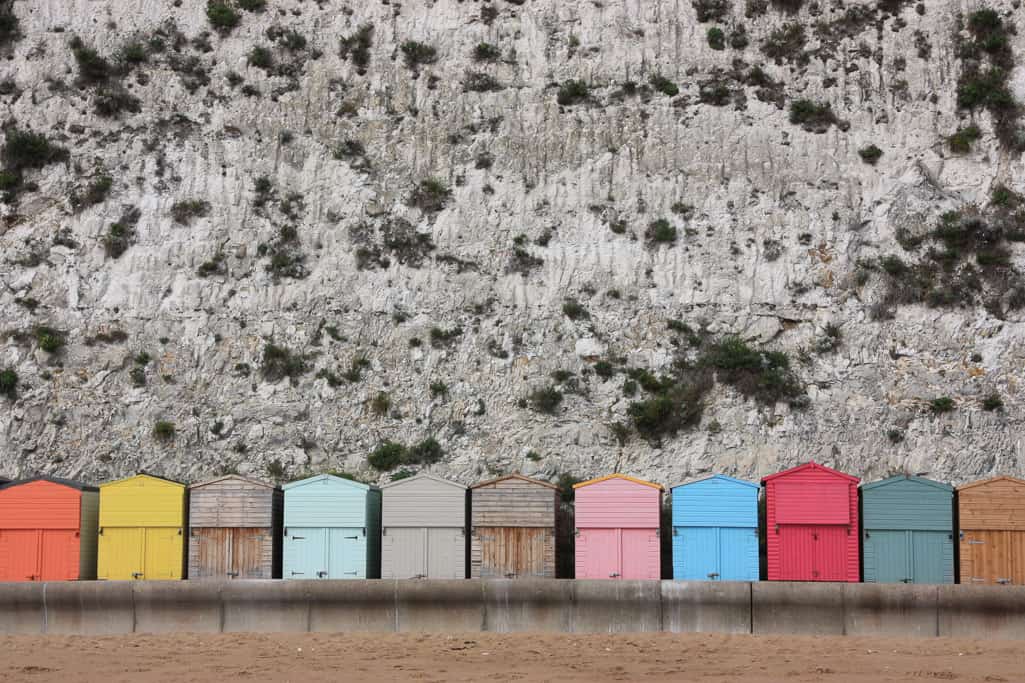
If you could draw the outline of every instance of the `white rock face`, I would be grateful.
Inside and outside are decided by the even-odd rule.
[[[807,51],[823,47],[815,22],[838,21],[847,7],[877,3],[819,1],[790,16],[773,7],[751,19],[737,0],[727,21],[700,24],[687,0],[586,0],[347,2],[270,0],[264,13],[245,13],[230,35],[208,34],[207,0],[14,0],[22,36],[0,66],[6,119],[68,148],[71,160],[25,172],[31,187],[5,206],[0,234],[0,364],[20,377],[16,401],[0,398],[0,474],[10,477],[42,472],[99,482],[143,469],[191,481],[225,470],[285,478],[334,468],[387,482],[366,463],[372,448],[386,439],[409,444],[434,435],[446,452],[433,472],[469,483],[501,471],[585,477],[620,471],[670,484],[713,471],[752,478],[811,459],[872,479],[899,470],[959,482],[997,473],[1025,475],[1022,410],[1025,375],[1025,311],[901,305],[890,320],[874,320],[880,275],[858,281],[857,262],[903,251],[894,237],[899,226],[928,230],[945,210],[986,202],[995,184],[1025,191],[1022,158],[1001,148],[987,112],[973,115],[983,134],[969,154],[953,156],[943,139],[971,120],[955,103],[961,62],[952,39],[962,2],[898,3],[899,17],[879,11],[856,33],[800,65],[768,61],[758,47],[771,31],[790,21],[807,26]],[[720,382],[708,395],[700,424],[654,447],[633,433],[622,443],[609,426],[627,421],[626,366],[666,372],[686,342],[666,326],[669,319],[788,354],[811,399],[804,410],[757,404]],[[119,80],[140,102],[139,111],[108,119],[95,113],[96,87],[78,85],[72,35],[111,59],[135,36],[146,43],[163,26],[165,47]],[[702,104],[699,85],[736,59],[761,66],[786,94],[782,109],[743,84],[744,106]],[[788,122],[787,104],[796,97],[828,102],[849,127],[814,134]],[[271,383],[260,371],[269,342],[306,356],[307,372]],[[435,249],[411,256],[384,247],[377,268],[357,267],[402,219],[408,244],[429,238]],[[131,206],[140,211],[133,242],[119,259],[106,254],[102,239]],[[365,75],[339,53],[339,39],[370,23],[374,34]],[[451,189],[451,199],[435,214],[410,205],[413,188],[430,176]],[[713,50],[705,37],[710,26],[746,25],[748,47]],[[558,385],[566,396],[553,416],[520,405],[531,390]],[[304,256],[302,279],[273,274],[270,255],[281,244]],[[644,85],[657,72],[677,84],[680,95],[622,93],[624,80]],[[560,108],[556,90],[569,78],[591,84],[591,102]],[[276,65],[295,64],[292,75],[272,75],[248,62],[254,45],[271,48]],[[105,173],[114,183],[100,204],[75,208],[71,200]],[[399,46],[411,39],[435,46],[436,60],[412,70]],[[647,245],[644,230],[663,217],[679,230],[674,246]],[[65,333],[67,344],[54,355],[39,349],[33,331],[40,324]],[[209,211],[183,226],[170,215],[176,202],[208,201]],[[294,53],[267,37],[273,26],[294,30],[308,42]],[[463,84],[469,71],[491,74],[501,90],[466,93]],[[843,333],[835,352],[812,351],[830,322]],[[501,48],[499,62],[475,63],[471,53],[483,41]],[[152,434],[159,420],[173,422],[175,439],[164,444]],[[873,143],[884,151],[877,165],[864,164],[857,151]],[[589,315],[572,319],[562,312],[567,297],[579,302]],[[1021,25],[1020,8],[1006,0],[991,5]],[[957,408],[934,415],[928,402],[946,395]],[[271,198],[262,205],[256,188],[258,177],[271,179]],[[608,380],[592,370],[604,358],[618,369]],[[984,411],[982,398],[1000,394],[1004,410]],[[366,154],[335,153],[349,139],[360,142]],[[368,360],[353,382],[343,377],[358,357]],[[370,403],[383,392],[391,403],[381,416]],[[1022,243],[1013,243],[1012,264],[1025,267]],[[1025,30],[1011,40],[1016,55],[1025,54]],[[297,243],[281,242],[281,227],[295,227]],[[1021,68],[1008,81],[1023,100]],[[462,332],[444,344],[435,335],[459,327]],[[498,11],[489,25],[480,17],[485,6]],[[170,21],[185,38],[177,52]],[[575,373],[560,386],[552,372]]]

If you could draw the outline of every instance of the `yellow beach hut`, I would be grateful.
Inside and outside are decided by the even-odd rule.
[[[184,484],[148,474],[142,473],[129,478],[103,484],[99,488],[99,534],[97,575],[99,579],[118,580],[175,580],[183,578],[186,489]]]

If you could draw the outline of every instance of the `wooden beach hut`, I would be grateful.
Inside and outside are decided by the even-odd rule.
[[[560,491],[558,487],[548,482],[529,478],[516,473],[474,485],[471,489],[471,577],[476,578],[502,577],[507,578],[538,577],[554,578],[556,574],[556,530]]]

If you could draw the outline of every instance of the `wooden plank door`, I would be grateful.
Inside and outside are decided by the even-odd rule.
[[[619,579],[648,579],[657,580],[661,578],[660,554],[660,541],[655,529],[646,529],[627,528],[619,530],[620,564]]]
[[[231,570],[231,549],[230,530],[223,528],[195,528],[191,530],[192,542],[196,544],[198,559],[190,575],[190,579],[225,579]]]
[[[838,526],[817,526],[812,529],[814,555],[812,578],[818,581],[847,581],[847,527]]]
[[[182,551],[182,536],[178,528],[168,527],[152,527],[145,529],[144,565],[142,578],[149,580],[170,580],[181,579],[183,558]]]
[[[961,583],[971,584],[1025,585],[1025,532],[983,530],[985,531],[964,531],[961,540],[962,573]]]
[[[366,579],[366,548],[365,537],[361,528],[330,528],[328,532],[328,553],[327,576],[323,578],[342,579]]]
[[[321,528],[311,528],[289,527],[284,539],[283,579],[309,579],[326,578],[327,572],[327,529]]]
[[[909,531],[911,554],[910,562],[911,566],[911,582],[922,584],[943,584],[952,582],[951,552],[949,547],[952,543],[949,532],[939,531]]]
[[[614,579],[621,578],[623,570],[621,549],[618,529],[581,529],[577,537],[575,546],[576,558],[576,578],[585,579]]]
[[[547,528],[523,527],[483,527],[477,529],[481,555],[480,577],[501,577],[510,578],[536,576],[545,576],[546,543],[550,542],[550,534]]]
[[[424,578],[428,577],[427,548],[427,529],[420,528],[389,527],[383,537],[383,542],[386,549],[388,567],[387,574],[384,578],[405,579],[413,579]]]
[[[465,578],[465,536],[460,528],[427,528],[426,533],[426,574],[427,578],[450,579],[460,579]]]
[[[108,527],[102,529],[99,539],[98,564],[98,579],[127,580],[143,578],[144,568],[145,530],[137,527],[125,528],[114,528]]]
[[[0,530],[0,581],[37,581],[40,574],[40,532],[36,530],[22,530]]]
[[[271,578],[269,563],[264,561],[269,559],[269,552],[265,555],[266,531],[261,528],[235,528],[229,530],[231,539],[230,544],[231,554],[229,578]]]
[[[48,581],[54,581],[75,580],[79,578],[79,553],[80,545],[79,532],[72,530],[49,529],[40,531],[39,572],[39,580]]]

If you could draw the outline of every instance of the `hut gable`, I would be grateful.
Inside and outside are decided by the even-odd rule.
[[[858,478],[815,463],[811,462],[765,477],[763,483],[774,490],[774,524],[848,524],[857,518],[856,497],[850,495],[851,486],[857,486]]]
[[[184,503],[185,484],[147,474],[142,473],[135,476],[101,485],[100,527],[183,527],[185,514]]]
[[[619,474],[615,474],[575,484],[575,524],[577,528],[658,528],[662,487],[654,483]]]
[[[757,509],[757,501],[760,488],[758,484],[718,474],[706,478],[678,485],[672,488],[672,508],[673,526],[706,527],[758,527]]]
[[[864,529],[925,530],[951,532],[953,488],[949,485],[919,477],[900,475],[883,480],[861,485],[863,525]]]
[[[545,527],[554,528],[555,524],[559,488],[547,482],[528,478],[521,475],[508,475],[501,478],[481,483],[472,487],[472,525],[476,527]]]
[[[86,491],[96,492],[96,488],[65,480],[40,477],[25,480],[15,481],[0,488],[0,525],[5,529],[78,529],[81,522],[81,492]]]
[[[1009,531],[1025,531],[1025,481],[1007,476],[1001,476],[985,480],[969,483],[958,488],[959,510],[959,524],[962,529],[987,529]]]
[[[380,493],[376,487],[327,474],[323,474],[284,485],[285,504],[284,523],[286,527],[324,527],[347,528],[368,526],[368,494],[372,491]]]
[[[191,527],[271,527],[276,506],[280,504],[280,489],[272,484],[236,475],[228,475],[189,486],[189,523]]]
[[[400,527],[463,528],[466,523],[466,506],[467,488],[463,485],[426,474],[421,474],[410,478],[404,479],[382,486],[382,511],[384,527]]]

